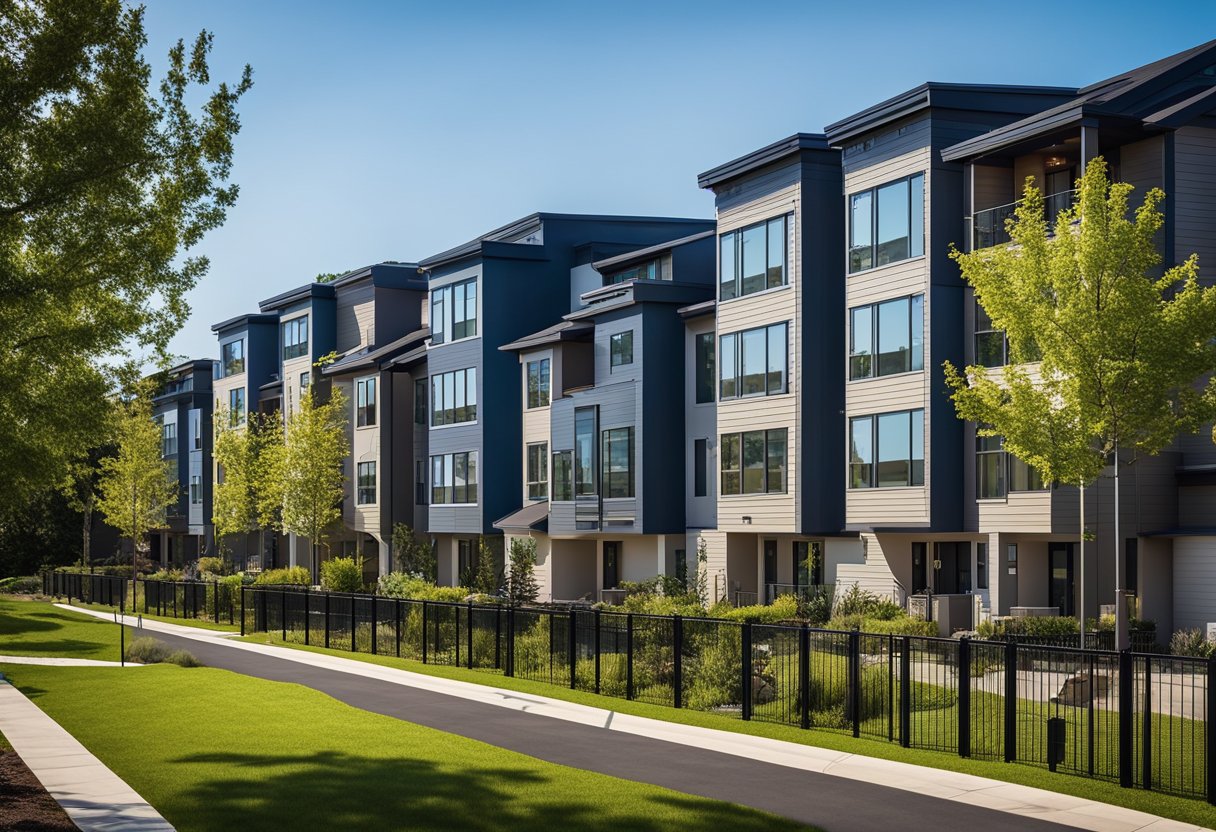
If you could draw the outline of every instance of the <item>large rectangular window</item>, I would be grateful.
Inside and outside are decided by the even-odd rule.
[[[720,235],[720,300],[726,300],[785,285],[788,281],[787,257],[788,241],[788,224],[786,215]]]
[[[715,369],[714,332],[695,334],[695,403],[708,403],[714,401],[714,375]]]
[[[850,380],[856,380],[923,369],[923,328],[924,324],[923,295],[918,295],[850,309]]]
[[[221,348],[223,372],[225,377],[243,373],[245,369],[244,340],[239,339],[223,344]]]
[[[356,427],[372,426],[376,425],[376,379],[371,377],[356,380]]]
[[[431,292],[430,339],[432,344],[443,344],[449,340],[454,341],[476,336],[478,332],[477,321],[477,279],[473,278],[461,282],[435,288]]]
[[[360,462],[357,466],[357,505],[371,505],[376,503],[376,462]]]
[[[438,426],[476,421],[477,415],[477,374],[476,367],[431,375],[431,426]]]
[[[162,438],[162,457],[167,457],[176,456],[177,452],[177,427],[176,422],[163,422],[161,426]]]
[[[604,498],[628,498],[634,496],[634,427],[625,427],[605,430],[601,433],[602,443],[601,458],[603,462],[603,488],[601,493]]]
[[[720,336],[720,360],[719,395],[720,399],[779,394],[787,391],[788,361],[788,326],[785,322]]]
[[[611,368],[633,364],[633,330],[622,332],[610,335],[610,364]]]
[[[787,429],[774,429],[721,435],[721,491],[723,495],[773,493],[784,493],[786,489],[787,453]]]
[[[593,496],[597,494],[596,460],[595,455],[596,448],[597,414],[596,407],[575,409],[575,432],[573,456],[574,470],[574,496]]]
[[[526,452],[527,474],[527,486],[528,498],[534,500],[543,500],[548,498],[548,443],[534,443],[527,445]]]
[[[1041,491],[1047,487],[1038,471],[1005,450],[1002,436],[980,436],[977,431],[976,442],[976,499],[1002,499],[1010,492]]]
[[[477,452],[461,452],[450,454],[436,455],[431,457],[432,504],[475,504],[477,500]]]
[[[304,315],[284,322],[282,326],[283,352],[283,359],[287,360],[304,356],[308,354],[308,316]]]
[[[617,284],[635,280],[652,280],[663,279],[662,271],[659,261],[654,259],[625,270],[609,274],[604,280],[605,285]]]
[[[552,501],[573,501],[572,451],[560,451],[552,454],[553,475],[552,473],[553,485]]]
[[[924,177],[922,173],[877,187],[849,195],[850,236],[849,241],[849,272],[853,273],[923,255],[924,251]]]
[[[849,488],[859,488],[915,486],[924,484],[924,444],[923,409],[850,418],[850,445]]]
[[[230,425],[234,426],[244,424],[245,420],[245,390],[242,386],[241,388],[235,388],[229,391],[229,417]]]
[[[527,405],[529,409],[549,406],[551,381],[550,374],[550,359],[546,358],[526,363],[527,390]]]

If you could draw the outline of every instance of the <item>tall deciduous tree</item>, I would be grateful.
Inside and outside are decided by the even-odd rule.
[[[160,422],[153,418],[149,387],[145,386],[123,406],[115,421],[116,455],[101,460],[101,476],[97,506],[109,524],[132,541],[132,565],[134,570],[138,551],[143,548],[148,532],[166,526],[167,508],[178,498],[178,484],[172,463],[162,457],[162,435]]]
[[[982,367],[968,367],[963,374],[946,361],[946,376],[959,417],[977,422],[980,435],[1003,436],[1006,449],[1039,471],[1045,480],[1084,486],[1093,482],[1106,466],[1114,464],[1116,501],[1118,496],[1119,450],[1153,456],[1182,432],[1193,432],[1213,417],[1216,387],[1198,382],[1216,369],[1216,289],[1199,285],[1196,256],[1155,276],[1161,258],[1154,240],[1163,223],[1160,189],[1149,190],[1135,212],[1130,211],[1131,185],[1109,182],[1102,158],[1090,161],[1079,183],[1079,199],[1072,208],[1061,213],[1054,229],[1047,225],[1042,194],[1028,182],[1025,195],[1008,227],[1013,244],[953,256],[995,327],[1006,331],[1013,363],[994,376]],[[1115,525],[1116,590],[1121,593],[1123,569],[1117,511]],[[1127,644],[1126,604],[1118,603],[1120,647]],[[1033,376],[1027,363],[1038,362]]]
[[[404,523],[397,523],[393,526],[392,537],[392,545],[394,556],[401,571],[412,576],[423,578],[434,583],[436,579],[436,558],[429,542],[419,537],[409,525]]]
[[[330,530],[341,518],[341,504],[346,479],[343,464],[348,453],[346,399],[339,388],[333,388],[331,399],[323,404],[316,401],[315,384],[301,395],[298,408],[293,412],[287,425],[282,461],[278,467],[282,501],[282,526],[286,531],[308,538],[311,546],[314,582],[318,579],[317,564],[319,547]]]
[[[230,414],[225,410],[216,414],[215,423],[213,457],[221,474],[214,486],[212,515],[217,537],[258,532],[263,537],[261,551],[265,551],[264,532],[278,528],[282,504],[281,473],[283,432],[280,414],[249,414],[245,426],[233,425]]]
[[[54,487],[68,475],[68,467],[104,439],[104,408],[99,404],[114,389],[115,373],[136,350],[149,347],[160,354],[189,312],[184,295],[207,272],[207,258],[187,254],[210,229],[220,226],[238,191],[228,182],[239,121],[235,105],[252,84],[248,66],[237,83],[212,85],[207,61],[213,38],[205,31],[189,47],[180,41],[170,49],[167,74],[156,89],[141,53],[146,45],[143,9],[115,0],[30,0],[0,3],[0,263],[0,492],[6,494],[0,512]]]
[[[498,575],[495,563],[495,557],[487,536],[483,535],[479,539],[477,560],[473,577],[473,588],[476,592],[488,595],[493,595],[497,593],[500,587]]]

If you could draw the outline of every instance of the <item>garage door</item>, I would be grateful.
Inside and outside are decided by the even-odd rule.
[[[1174,539],[1173,577],[1174,597],[1174,629],[1194,628],[1205,629],[1207,622],[1216,622],[1216,537],[1184,537]]]

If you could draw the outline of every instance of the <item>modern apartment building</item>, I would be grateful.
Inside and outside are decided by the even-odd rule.
[[[153,396],[153,414],[161,429],[162,457],[173,466],[178,484],[178,496],[167,512],[167,526],[151,534],[150,560],[164,564],[183,564],[212,551],[214,542],[211,514],[212,381],[214,361],[206,358],[183,362],[166,372],[163,383]]]

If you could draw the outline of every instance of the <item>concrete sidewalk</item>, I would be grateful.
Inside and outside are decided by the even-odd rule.
[[[128,662],[124,664],[120,662],[99,660],[66,658],[60,657],[16,656],[0,655],[0,664],[85,667],[140,667],[145,665]]]
[[[914,829],[966,824],[988,830],[1070,828],[1127,832],[1196,832],[1200,827],[1086,799],[996,780],[766,738],[646,718],[487,685],[450,680],[331,655],[231,640],[204,630],[144,620],[144,627],[194,651],[204,663],[259,677],[308,685],[358,707],[467,736],[557,762],[753,806],[833,829]],[[110,620],[109,614],[76,610]]]
[[[137,793],[24,695],[0,676],[0,730],[26,765],[83,832],[173,832],[174,828]]]

